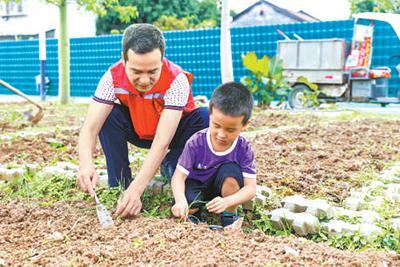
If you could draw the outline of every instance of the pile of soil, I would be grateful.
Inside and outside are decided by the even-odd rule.
[[[247,235],[240,232],[232,233],[210,230],[204,225],[195,225],[186,222],[182,223],[172,219],[139,218],[120,220],[113,227],[106,229],[99,228],[95,211],[83,203],[68,204],[59,202],[49,207],[42,207],[36,204],[13,201],[0,204],[0,262],[7,266],[38,265],[64,266],[69,265],[85,266],[94,264],[104,266],[143,266],[144,264],[170,266],[243,266],[248,265],[255,266],[284,264],[298,266],[400,266],[400,257],[394,253],[378,252],[358,252],[343,251],[296,237],[271,237],[256,231]]]

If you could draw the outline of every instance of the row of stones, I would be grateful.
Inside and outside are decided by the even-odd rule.
[[[0,164],[0,181],[9,181],[20,176],[25,175],[29,172],[37,172],[37,175],[41,177],[46,178],[58,175],[65,177],[68,179],[76,179],[79,169],[78,165],[74,164],[70,162],[63,162],[59,161],[53,166],[47,166],[42,168],[39,164],[33,163],[25,164],[24,167],[14,167],[12,168],[4,166]],[[156,194],[166,190],[170,190],[170,185],[164,182],[161,176],[156,175],[153,180],[149,183],[148,188],[152,190]],[[99,176],[99,180],[100,186],[104,187],[108,187],[108,177],[106,169],[99,169],[98,172]],[[145,159],[141,153],[135,153],[134,155],[130,155],[129,158],[130,162],[138,161],[142,161]]]
[[[297,235],[305,236],[309,234],[316,233],[321,229],[327,231],[329,235],[335,235],[347,232],[353,233],[358,232],[363,236],[371,238],[382,233],[383,229],[376,225],[377,222],[384,222],[385,220],[377,211],[387,202],[395,205],[399,203],[400,195],[400,163],[399,163],[386,170],[380,175],[378,180],[372,181],[366,186],[357,190],[351,190],[351,194],[344,202],[345,208],[330,205],[326,200],[321,199],[309,200],[300,195],[289,196],[281,200],[282,207],[268,212],[266,212],[275,228],[281,230],[293,229]],[[386,221],[396,230],[400,229],[400,218],[391,218]],[[359,223],[351,223],[343,221],[343,218],[355,219]],[[265,194],[264,199],[259,197],[260,199],[265,200]]]

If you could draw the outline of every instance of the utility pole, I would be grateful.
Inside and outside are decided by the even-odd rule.
[[[232,60],[231,38],[230,33],[230,26],[231,20],[229,6],[229,0],[222,0],[221,23],[220,49],[221,73],[222,83],[229,82],[234,80]]]

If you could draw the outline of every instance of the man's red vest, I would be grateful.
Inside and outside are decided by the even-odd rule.
[[[183,73],[187,76],[190,86],[193,80],[193,74],[184,71],[178,66],[165,58],[163,58],[163,64],[159,80],[157,82],[150,91],[143,93],[136,90],[127,77],[122,61],[115,63],[110,69],[113,81],[113,84],[116,96],[122,104],[128,107],[135,131],[141,139],[153,140],[156,132],[160,116],[164,108],[164,96],[167,90],[168,90],[178,74]],[[183,110],[183,116],[196,108],[193,98],[191,90],[190,91],[188,101]]]

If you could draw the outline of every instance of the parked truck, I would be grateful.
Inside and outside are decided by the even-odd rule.
[[[361,13],[354,15],[354,30],[352,43],[347,43],[345,39],[340,38],[304,40],[300,38],[293,40],[287,40],[278,41],[277,49],[277,55],[283,62],[284,74],[292,85],[293,89],[289,96],[289,104],[293,109],[306,108],[308,104],[305,97],[306,92],[313,90],[305,83],[298,82],[300,77],[305,77],[309,82],[317,85],[320,92],[318,98],[330,102],[345,101],[378,103],[384,106],[390,103],[400,103],[400,98],[389,97],[388,81],[391,76],[391,69],[385,66],[371,68],[373,27],[373,20],[385,21],[391,25],[399,38],[400,34],[400,15],[379,13]],[[358,24],[360,19],[369,20],[369,25]]]

